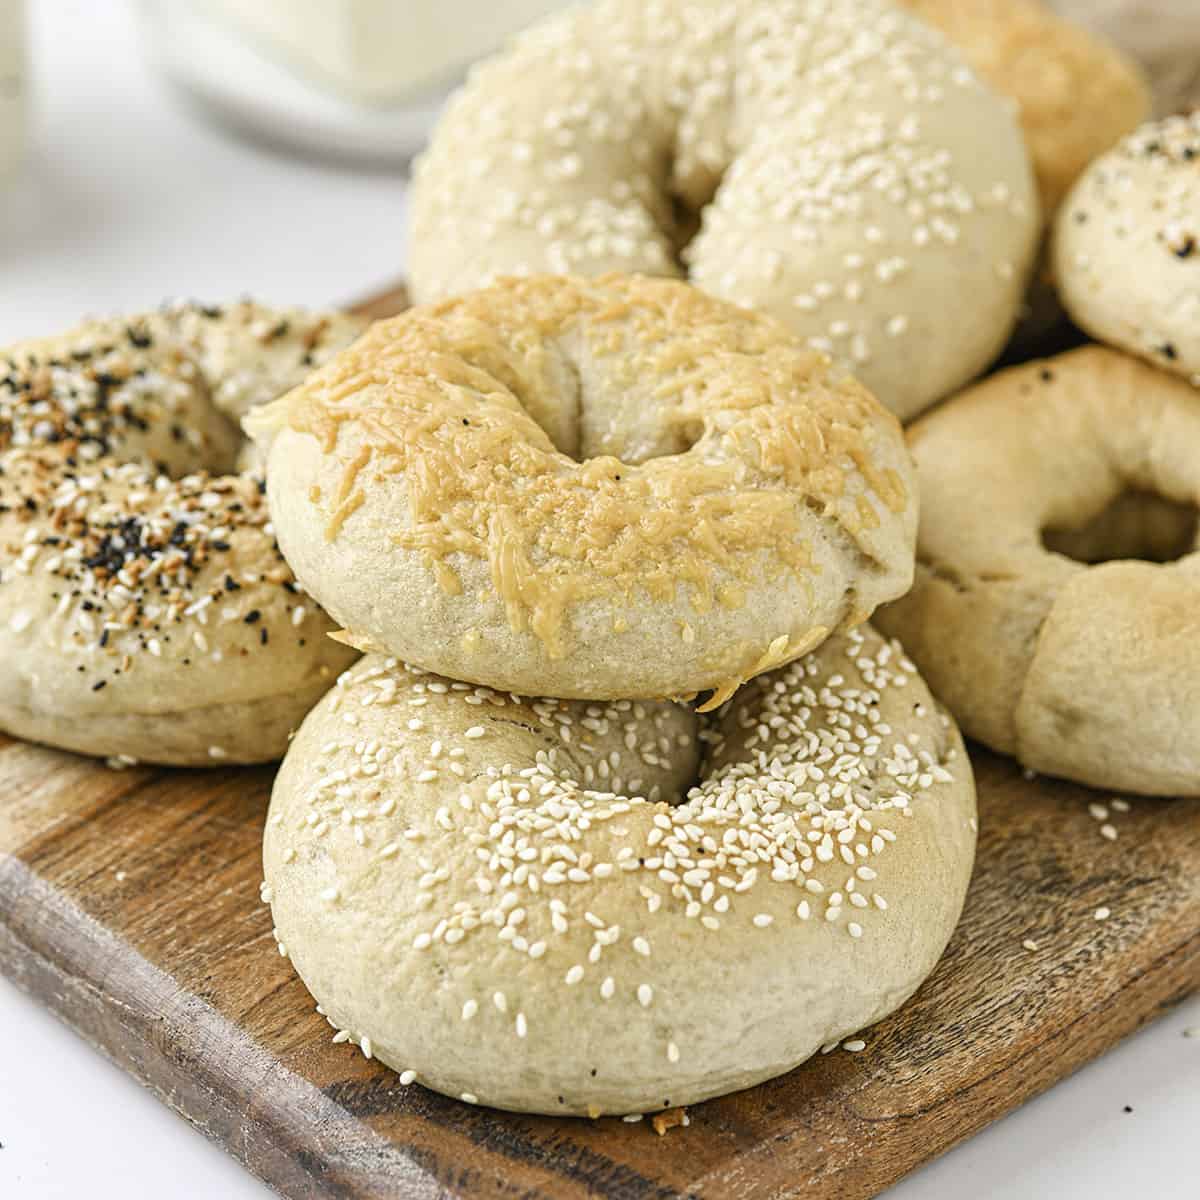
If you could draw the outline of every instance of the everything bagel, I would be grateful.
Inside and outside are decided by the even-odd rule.
[[[179,306],[153,314],[92,323],[57,338],[19,344],[0,353],[0,729],[14,736],[108,758],[186,765],[267,761],[281,756],[289,732],[353,656],[329,640],[330,622],[297,585],[272,536],[261,478],[232,474],[241,439],[229,417],[296,384],[314,366],[353,338],[361,326],[347,318],[272,311],[245,303],[223,310]]]
[[[1089,347],[994,375],[948,403],[909,430],[921,488],[922,513],[914,590],[876,616],[881,627],[901,641],[969,735],[1039,771],[1103,788],[1147,794],[1200,795],[1200,662],[1195,635],[1200,604],[1200,572],[1195,507],[1200,499],[1200,396],[1184,382],[1107,348]]]
[[[976,844],[974,785],[960,738],[898,648],[866,626],[749,685],[721,712],[705,719],[683,705],[526,700],[418,672],[379,657],[365,659],[344,676],[305,721],[277,777],[266,830],[264,889],[283,949],[344,1040],[440,1092],[500,1108],[558,1114],[630,1113],[692,1103],[773,1077],[899,1006],[931,971],[958,920]]]
[[[906,419],[979,374],[1005,343],[1019,308],[1039,232],[1038,207],[1028,157],[1010,105],[980,84],[961,58],[934,30],[883,0],[663,0],[603,0],[571,9],[530,29],[505,53],[477,68],[447,108],[414,175],[411,268],[415,299],[424,302],[467,291],[509,274],[626,272],[686,277],[709,293],[775,316],[815,347],[845,362],[885,405]]]
[[[1064,303],[1074,320],[1093,336],[1200,384],[1200,112],[1147,124],[1090,166],[1071,193],[1055,226],[1054,265]]]
[[[853,625],[909,587],[916,517],[907,452],[897,422],[858,384],[771,320],[717,301],[679,282],[635,277],[515,279],[381,323],[292,394],[252,415],[246,426],[269,452],[268,491],[279,541],[303,585],[348,631],[347,640],[451,677],[527,694],[590,698],[680,697],[711,689],[718,704],[747,678],[796,658],[838,629]]]

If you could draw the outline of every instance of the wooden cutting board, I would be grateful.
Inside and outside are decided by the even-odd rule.
[[[962,923],[935,974],[903,1010],[866,1033],[863,1053],[836,1051],[760,1088],[690,1109],[691,1124],[658,1138],[648,1124],[521,1117],[467,1106],[413,1086],[331,1038],[331,1031],[272,941],[269,911],[258,902],[261,828],[271,782],[270,770],[113,772],[91,761],[0,738],[0,969],[272,1186],[287,1197],[613,1197],[622,1200],[695,1196],[742,1200],[843,1200],[871,1196],[1093,1058],[1200,985],[1200,802],[1143,799],[1108,814],[1117,839],[1106,838],[1088,806],[1112,798],[1052,780],[1027,781],[1010,762],[973,748],[982,816],[978,863]],[[396,292],[370,307],[379,314],[403,304]]]

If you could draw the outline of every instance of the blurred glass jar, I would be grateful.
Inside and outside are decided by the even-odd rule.
[[[279,144],[310,153],[383,163],[407,160],[420,148],[449,89],[459,81],[470,63],[498,48],[506,37],[554,9],[565,6],[565,0],[139,0],[142,23],[153,56],[177,85],[229,123]]]
[[[24,0],[0,0],[0,182],[14,175],[21,162],[25,148],[26,110],[26,60],[25,47]]]

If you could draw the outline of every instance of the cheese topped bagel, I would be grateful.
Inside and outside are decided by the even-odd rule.
[[[910,585],[916,520],[909,459],[897,421],[860,385],[769,318],[749,313],[675,281],[615,276],[592,280],[561,276],[512,281],[383,322],[284,399],[253,414],[246,426],[269,453],[268,494],[280,544],[298,577],[361,649],[377,649],[455,678],[526,693],[588,698],[675,697],[714,689],[716,704],[747,678],[796,658],[835,630],[858,623]]]

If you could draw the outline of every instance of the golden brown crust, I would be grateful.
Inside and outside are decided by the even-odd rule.
[[[1200,8],[1190,0],[1050,0],[1051,6],[1063,16],[1097,32],[1141,65],[1149,81],[1154,97],[1154,116],[1161,117],[1186,112],[1200,105]]]
[[[909,431],[923,500],[916,580],[912,593],[881,611],[877,622],[903,643],[968,734],[1040,771],[1101,787],[1151,794],[1200,794],[1200,667],[1193,630],[1200,597],[1200,562],[1193,525],[1184,556],[1172,562],[1112,561],[1092,566],[1046,548],[1073,542],[1080,557],[1136,551],[1143,534],[1129,535],[1130,517],[1149,525],[1148,543],[1164,548],[1182,529],[1154,505],[1127,505],[1107,531],[1087,529],[1126,493],[1151,493],[1192,508],[1200,501],[1200,399],[1185,383],[1111,350],[1089,347],[999,373],[949,402]]]
[[[357,639],[433,669],[507,689],[592,697],[689,694],[787,662],[843,623],[855,623],[907,585],[914,510],[899,425],[865,390],[775,323],[668,280],[612,276],[590,281],[557,276],[511,281],[381,323],[296,392],[256,416],[250,424],[271,447],[270,493],[280,538],[300,577]],[[414,575],[425,580],[443,621],[436,631],[417,632],[411,599],[391,605]],[[610,619],[591,642],[578,622],[600,605]],[[646,612],[675,629],[644,641]],[[351,577],[329,567],[333,553],[345,554]],[[777,612],[770,599],[797,590]]]
[[[1053,14],[1041,0],[899,0],[907,8],[942,31],[987,83],[1017,102],[1022,128],[1031,153],[1045,215],[1053,213],[1086,165],[1145,119],[1151,108],[1148,88],[1137,65],[1114,47],[1080,27]]]

